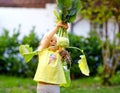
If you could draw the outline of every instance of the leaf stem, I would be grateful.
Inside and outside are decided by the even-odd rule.
[[[70,46],[66,48],[71,48],[76,49],[80,51],[84,54],[84,51],[76,47],[75,47]]]

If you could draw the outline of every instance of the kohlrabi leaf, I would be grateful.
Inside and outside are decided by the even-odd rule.
[[[32,52],[28,53],[27,53],[23,55],[24,58],[26,63],[30,61],[33,57],[33,56],[37,55],[37,51]]]
[[[19,50],[20,54],[24,57],[25,61],[25,62],[29,62],[35,54],[36,55],[37,55],[37,51],[33,51],[32,47],[31,47],[28,45],[20,45]]]
[[[68,10],[72,5],[72,0],[56,0],[58,8],[62,10],[63,9],[67,9]]]
[[[78,13],[82,7],[81,1],[79,0],[73,0],[73,7],[77,9],[76,10]]]
[[[82,55],[80,56],[81,58],[78,62],[79,67],[81,71],[84,75],[89,76],[90,71],[89,70],[86,59],[85,55]]]
[[[24,55],[25,53],[29,53],[33,51],[32,47],[28,47],[30,46],[26,44],[27,45],[20,45],[19,50],[21,55]]]
[[[57,6],[58,10],[60,10],[62,14],[61,14],[58,12],[61,18],[60,18],[62,22],[66,23],[69,22],[71,23],[72,22],[76,19],[76,17],[80,10],[82,6],[80,0],[56,0],[57,2]],[[61,17],[61,15],[62,15],[62,16]]]
[[[55,9],[54,14],[56,17],[56,23],[57,23],[61,20],[61,16],[59,12],[61,11],[57,12],[59,11],[56,11]]]
[[[69,17],[69,21],[70,23],[74,22],[75,18],[76,20],[76,15]]]

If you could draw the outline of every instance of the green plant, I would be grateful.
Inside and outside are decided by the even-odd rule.
[[[57,11],[54,11],[54,13],[56,17],[56,22],[62,21],[64,23],[71,23],[75,21],[73,20],[75,20],[77,15],[81,8],[81,5],[80,0],[56,0],[57,4]],[[58,30],[57,34],[58,36],[57,41],[58,41],[57,45],[63,47],[68,47],[69,45],[69,40],[67,30],[66,32],[67,29],[60,27]]]
[[[17,31],[16,29],[12,35],[9,34],[10,31],[6,29],[3,30],[1,35],[0,36],[0,72],[1,74],[12,75],[17,76],[30,77],[34,75],[35,69],[37,65],[36,62],[37,64],[37,58],[36,56],[31,60],[32,62],[28,64],[26,64],[24,60],[20,54],[19,51],[19,45],[23,44],[25,41],[25,43],[29,43],[35,50],[38,44],[39,44],[39,40],[35,33],[34,34],[34,30],[33,28],[28,36],[24,36],[22,41],[18,39],[20,34],[20,29],[19,27]]]
[[[76,18],[76,17],[80,10],[82,6],[80,0],[56,0],[57,2],[57,9],[59,10],[55,11],[54,12],[54,13],[56,17],[57,22],[60,21],[62,21],[64,23],[68,23],[69,21],[69,23],[73,22]]]

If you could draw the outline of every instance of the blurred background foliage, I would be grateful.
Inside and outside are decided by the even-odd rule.
[[[88,37],[78,36],[71,33],[69,34],[70,38],[70,45],[73,46],[77,47],[83,50],[84,50],[90,70],[90,76],[92,76],[101,75],[103,79],[103,84],[107,82],[109,85],[110,83],[109,81],[116,71],[120,70],[120,42],[120,0],[111,0],[113,1],[107,0],[81,0],[82,6],[83,6],[80,13],[80,16],[78,16],[78,20],[74,23],[71,24],[71,29],[73,29],[74,25],[82,19],[86,19],[89,20],[90,24],[90,32],[88,33]],[[26,77],[33,77],[34,74],[36,70],[37,62],[38,59],[36,55],[27,65],[21,55],[19,53],[19,46],[22,44],[29,44],[35,51],[38,46],[41,39],[35,32],[35,27],[32,28],[29,35],[24,36],[22,39],[18,39],[20,35],[20,26],[17,30],[16,29],[11,37],[9,34],[9,30],[5,29],[3,29],[2,33],[0,36],[0,73],[2,74],[19,76]],[[70,53],[72,59],[72,63],[71,74],[72,79],[75,79],[80,77],[84,77],[85,76],[80,73],[77,62],[80,58],[80,51],[73,49],[67,49]],[[108,30],[108,26],[109,22],[113,23],[113,29],[109,32]],[[111,41],[111,37],[108,33],[113,33],[113,38]],[[116,32],[116,28],[118,28],[117,30]]]
[[[14,33],[11,37],[9,34],[9,30],[4,29],[2,32],[2,35],[0,35],[0,72],[1,74],[10,75],[21,76],[25,77],[29,77],[33,76],[34,73],[36,68],[37,62],[37,57],[34,57],[27,65],[25,62],[22,56],[20,55],[19,50],[19,46],[22,44],[28,44],[33,47],[33,49],[37,48],[38,44],[39,44],[39,40],[38,36],[34,33],[34,28],[31,30],[29,35],[27,36],[25,36],[21,39],[20,40],[18,39],[20,35],[20,29],[19,27],[17,31],[16,29]]]
[[[9,30],[4,29],[2,35],[0,35],[0,73],[2,74],[11,75],[27,77],[31,77],[34,75],[37,65],[38,61],[37,63],[38,57],[36,56],[34,56],[32,60],[28,63],[26,64],[22,56],[20,55],[19,50],[19,46],[22,44],[29,44],[35,51],[38,46],[40,41],[40,39],[35,32],[35,30],[34,26],[32,30],[31,30],[29,35],[25,36],[21,39],[20,40],[18,39],[20,35],[20,29],[19,27],[11,37],[9,34]],[[91,75],[96,75],[97,73],[97,69],[100,64],[102,64],[101,51],[100,42],[99,38],[95,35],[89,33],[89,37],[86,38],[82,36],[72,35],[74,34],[69,34],[70,40],[70,46],[79,47],[77,48],[83,49],[86,55],[88,64],[90,69]],[[77,63],[80,58],[81,52],[75,49],[68,49],[68,50],[70,53],[72,60],[71,76],[72,74],[73,78],[76,78],[81,77],[82,74],[81,74]]]
[[[32,50],[36,50],[40,42],[41,38],[39,38],[35,32],[35,27],[33,27],[28,35],[25,36],[21,39],[19,39],[20,33],[20,28],[19,26],[18,30],[15,30],[13,35],[10,36],[9,34],[9,30],[5,29],[3,30],[1,35],[0,36],[0,73],[4,75],[16,76],[21,77],[33,78],[37,67],[38,61],[38,56],[34,56],[30,62],[28,63],[26,63],[21,55],[20,56],[19,50],[19,46],[22,44],[28,44],[34,49]],[[84,50],[85,56],[86,54],[87,61],[90,71],[90,76],[98,76],[100,77],[96,79],[100,79],[101,75],[104,71],[103,66],[102,49],[102,42],[97,33],[95,32],[97,31],[91,31],[87,34],[90,35],[87,37],[79,36],[69,33],[70,41],[70,46],[73,46],[81,49]],[[76,79],[84,77],[87,77],[81,73],[77,63],[80,58],[81,52],[75,49],[67,49],[70,53],[72,59],[71,76],[72,79]],[[120,66],[119,64],[116,71],[118,71],[120,70]],[[111,49],[112,49],[114,45],[110,44]]]

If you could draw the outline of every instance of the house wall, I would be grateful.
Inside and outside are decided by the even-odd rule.
[[[40,36],[46,32],[52,29],[55,25],[55,18],[53,14],[53,9],[54,11],[55,7],[54,5],[47,5],[46,8],[36,8],[38,9],[34,8],[3,8],[5,7],[0,8],[0,30],[2,30],[4,28],[8,29],[9,31],[10,29],[10,34],[12,34],[14,29],[17,28],[18,28],[19,25],[21,25],[21,36],[29,34],[29,31],[33,28],[31,27],[35,26],[35,32],[39,34],[37,35],[41,35]]]
[[[24,36],[24,35],[28,35],[33,26],[35,26],[35,31],[40,37],[47,32],[53,29],[56,23],[55,22],[55,15],[54,17],[53,11],[54,11],[56,7],[55,4],[46,4],[46,8],[19,8],[1,7],[0,10],[0,30],[2,30],[4,28],[8,29],[9,31],[10,29],[10,34],[13,34],[13,30],[16,28],[17,29],[20,24],[21,26],[21,34],[20,38]],[[74,31],[75,33],[79,35],[83,35],[86,36],[86,34],[89,30],[89,25],[88,21],[84,20],[82,21],[78,24],[75,26]]]
[[[21,39],[24,35],[28,35],[30,31],[33,27],[35,27],[35,31],[40,38],[47,32],[51,30],[55,27],[56,23],[55,22],[55,17],[53,13],[54,9],[55,11],[56,5],[54,4],[46,4],[46,7],[44,8],[20,8],[4,7],[0,7],[0,33],[1,35],[2,33],[1,29],[2,30],[4,28],[8,29],[10,31],[10,35],[12,35],[15,28],[16,30],[20,24],[21,26],[21,30],[20,30],[21,32],[20,37]],[[84,19],[74,26],[73,31],[75,34],[80,35],[87,37],[88,35],[89,30],[90,32],[90,26],[89,21]],[[110,36],[111,39],[112,37],[114,28],[113,23],[109,22],[108,28]],[[116,26],[116,31],[118,30],[118,26]],[[70,30],[71,29],[67,30],[70,31]]]

